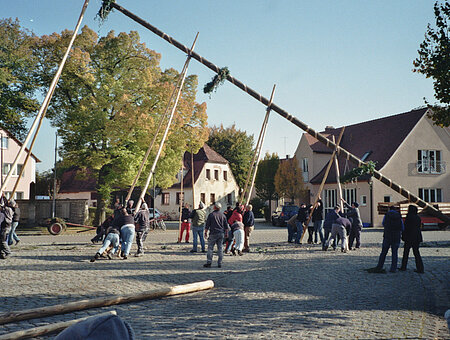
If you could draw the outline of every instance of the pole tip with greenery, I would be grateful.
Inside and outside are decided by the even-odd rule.
[[[105,21],[107,17],[112,10],[113,9],[112,4],[116,2],[116,0],[103,0],[102,3],[101,7],[98,12],[96,17],[98,17],[101,22]]]
[[[204,86],[203,91],[206,94],[210,94],[214,91],[215,92],[219,86],[223,84],[229,75],[230,73],[229,69],[226,67],[222,67],[224,68],[219,69],[219,71],[213,78],[213,79]]]

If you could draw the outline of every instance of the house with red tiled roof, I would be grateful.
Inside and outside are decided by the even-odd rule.
[[[79,167],[73,166],[64,172],[62,176],[59,190],[57,196],[58,199],[86,199],[89,207],[96,207],[97,199],[97,191],[96,186],[97,182],[95,177],[90,169],[84,169],[82,172]]]
[[[0,168],[2,183],[10,170],[21,147],[22,147],[22,143],[10,132],[6,129],[0,126],[0,160],[1,164]],[[36,164],[41,161],[32,153],[23,172],[22,177],[17,187],[14,197],[14,199],[30,199],[30,185],[36,182]],[[9,199],[12,191],[23,166],[27,153],[24,153],[19,160],[4,190],[5,196]]]
[[[346,125],[340,146],[365,161],[376,161],[376,169],[391,179],[428,202],[450,202],[450,177],[446,166],[450,158],[450,129],[434,125],[432,120],[427,116],[428,108],[422,108],[403,113],[347,126]],[[356,181],[342,185],[342,196],[348,202],[358,202],[363,222],[375,226],[381,225],[382,217],[377,212],[377,206],[379,202],[392,202],[403,201],[405,198],[375,179],[369,176],[362,176]],[[310,191],[310,197],[314,197],[319,188],[332,153],[330,149],[313,137],[304,133],[295,152],[303,171],[305,183]],[[337,173],[333,163],[321,195],[326,210],[332,209],[337,203]],[[339,171],[341,176],[357,166],[342,157],[338,157]],[[328,138],[337,138],[342,128],[327,127],[322,133]]]
[[[177,174],[177,182],[168,189],[163,189],[158,197],[155,201],[156,208],[168,215],[173,219],[177,219],[179,214],[179,209],[183,191],[184,195],[184,203],[190,204],[190,209],[198,207],[200,201],[209,207],[215,202],[220,202],[225,209],[228,204],[234,206],[237,200],[239,189],[227,160],[225,159],[206,144],[191,158],[191,153],[185,152],[183,160],[184,171]],[[192,182],[192,172],[195,176]],[[180,182],[183,181],[183,189]]]

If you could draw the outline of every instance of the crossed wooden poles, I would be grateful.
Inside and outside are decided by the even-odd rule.
[[[361,159],[344,149],[323,135],[311,128],[306,124],[290,114],[286,111],[258,93],[234,77],[228,74],[227,80],[277,113],[324,144],[331,149],[336,149],[337,155],[343,156],[359,166],[366,164]],[[192,51],[178,41],[116,3],[111,3],[111,7],[117,10],[148,29],[154,33],[201,63],[216,73],[220,73],[220,68],[198,54]],[[447,224],[450,224],[450,218],[445,215],[437,209],[390,179],[377,170],[374,170],[372,175],[384,184],[414,203],[423,208],[427,208],[430,213],[439,218]]]

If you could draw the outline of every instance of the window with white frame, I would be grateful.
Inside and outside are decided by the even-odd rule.
[[[356,202],[356,188],[343,188],[342,191],[342,196],[345,201],[350,205],[354,202]],[[346,212],[349,209],[345,207],[344,208]]]
[[[12,166],[12,163],[3,163],[2,173],[4,177],[5,176],[9,173],[9,172]],[[23,166],[23,164],[17,164],[17,165],[12,174],[12,176],[18,176]],[[25,173],[24,171],[22,174],[22,177],[24,177]]]
[[[439,188],[420,188],[418,189],[419,193],[419,198],[425,201],[426,202],[442,202],[442,190]]]
[[[4,137],[2,136],[0,140],[2,150],[3,149],[8,149],[9,145],[9,139],[8,137]]]
[[[308,182],[309,180],[309,171],[308,162],[308,158],[303,158],[302,161],[302,173],[304,182]]]
[[[418,154],[417,169],[418,173],[435,173],[437,174],[442,172],[441,151],[437,150],[418,150]]]
[[[360,205],[362,206],[366,206],[367,204],[367,196],[365,195],[361,195],[360,200]]]
[[[337,190],[335,189],[325,189],[324,192],[323,199],[324,197],[324,207],[326,214],[330,211],[334,209],[334,208],[337,204]]]

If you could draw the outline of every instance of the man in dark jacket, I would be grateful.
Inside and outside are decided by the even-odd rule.
[[[244,240],[244,245],[243,252],[250,252],[249,243],[249,239],[250,235],[254,229],[255,220],[254,219],[254,214],[252,210],[253,206],[250,204],[245,208],[245,212],[243,216],[244,232],[245,233]]]
[[[6,259],[11,253],[8,243],[8,235],[11,229],[12,222],[13,218],[13,211],[4,195],[0,199],[0,259]]]
[[[347,252],[347,237],[346,228],[347,228],[351,227],[351,223],[349,219],[343,217],[339,217],[333,222],[332,226],[331,235],[330,240],[327,241],[325,245],[325,250],[327,250],[329,243],[330,242],[328,241],[333,240],[333,249],[335,250],[336,248],[335,243],[337,235],[339,235],[342,241],[341,246],[341,251],[343,252]]]
[[[404,226],[404,230],[402,234],[402,239],[404,242],[404,250],[402,260],[401,271],[406,271],[409,254],[411,248],[413,249],[413,253],[415,258],[416,268],[416,273],[424,273],[424,267],[422,259],[419,250],[419,246],[423,239],[421,230],[422,222],[420,217],[417,213],[419,209],[414,205],[409,205],[407,215],[405,219]]]
[[[296,221],[297,228],[297,232],[295,242],[296,244],[300,244],[300,240],[303,233],[304,228],[304,224],[307,220],[308,214],[308,210],[305,203],[302,203],[299,209],[297,216],[297,223]]]
[[[356,237],[356,240],[355,249],[359,249],[360,247],[360,240],[362,228],[362,221],[360,216],[359,207],[358,209],[359,205],[357,202],[352,202],[351,207],[344,199],[343,201],[345,205],[348,209],[347,216],[352,222],[349,235],[349,248],[351,249],[354,241]]]
[[[323,243],[324,236],[323,229],[323,205],[321,199],[319,198],[317,202],[316,206],[312,214],[312,220],[314,224],[314,243],[318,244],[318,235],[319,235],[321,243]]]
[[[390,270],[390,272],[394,273],[397,271],[398,253],[398,249],[400,244],[401,234],[404,227],[401,215],[395,208],[394,206],[391,206],[389,211],[386,214],[384,218],[382,223],[384,227],[383,241],[382,245],[382,249],[377,266],[368,270],[369,272],[374,273],[386,273],[383,267],[384,265],[385,258],[390,247],[391,248],[392,256],[392,260]]]
[[[144,251],[143,242],[145,239],[150,227],[150,216],[147,203],[143,202],[141,206],[139,211],[134,217],[136,225],[137,225],[136,229],[136,233],[137,253],[134,255],[137,257],[144,256]]]
[[[207,262],[203,267],[210,268],[212,262],[214,245],[217,245],[218,251],[218,266],[220,269],[222,265],[223,255],[223,241],[225,233],[228,231],[229,227],[228,223],[224,214],[220,212],[221,206],[217,201],[214,205],[214,211],[208,215],[206,223],[205,232],[205,236],[208,240]],[[209,237],[207,236],[209,231]]]
[[[324,233],[324,237],[322,243],[322,250],[326,251],[328,246],[326,248],[325,245],[326,245],[332,230],[332,225],[336,220],[336,219],[340,217],[339,213],[340,209],[340,207],[339,206],[335,206],[333,210],[329,211],[326,216],[323,225]],[[333,243],[333,247],[335,247],[335,243]]]
[[[18,236],[15,232],[20,220],[20,209],[18,205],[15,201],[11,199],[10,202],[10,207],[12,207],[13,211],[13,216],[11,229],[9,233],[8,240],[8,245],[12,245],[15,240],[16,244],[16,245],[20,242],[20,238]]]

